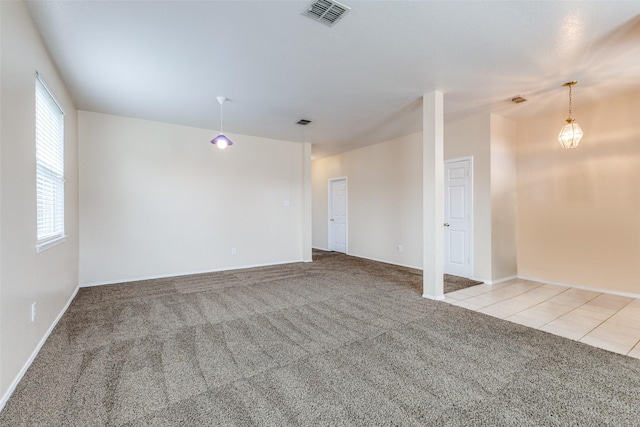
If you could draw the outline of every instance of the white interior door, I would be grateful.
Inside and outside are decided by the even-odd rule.
[[[330,188],[329,219],[329,224],[330,240],[329,249],[333,251],[347,253],[347,181],[345,177],[341,179],[331,180],[329,183]]]
[[[444,232],[445,250],[444,259],[445,263],[444,268],[444,273],[469,278],[471,274],[471,167],[471,159],[460,160],[445,162],[445,193]]]

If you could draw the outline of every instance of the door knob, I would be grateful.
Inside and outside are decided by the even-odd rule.
[[[446,227],[449,227],[451,225],[448,223],[444,223],[445,228]]]
[[[333,217],[332,219],[331,217],[330,221],[334,221]]]

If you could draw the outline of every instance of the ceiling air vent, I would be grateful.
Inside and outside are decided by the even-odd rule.
[[[350,7],[341,4],[336,1],[330,0],[316,0],[311,3],[303,13],[305,15],[315,20],[323,23],[329,26],[333,26],[342,16],[350,10]]]
[[[311,120],[304,119],[300,119],[296,124],[301,125],[307,125],[312,122],[311,121]]]

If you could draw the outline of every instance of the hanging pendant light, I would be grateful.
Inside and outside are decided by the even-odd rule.
[[[558,140],[563,148],[575,148],[578,146],[583,134],[583,132],[579,125],[572,116],[572,88],[578,81],[572,81],[564,84],[563,86],[569,87],[569,115],[564,126],[562,128],[558,136]]]
[[[224,149],[228,146],[233,145],[233,142],[226,137],[223,133],[223,104],[227,99],[222,96],[218,96],[217,99],[220,105],[220,117],[221,115],[220,124],[220,134],[210,141],[220,149]]]

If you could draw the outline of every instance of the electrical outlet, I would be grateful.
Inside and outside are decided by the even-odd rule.
[[[233,256],[237,255],[237,250],[236,248],[232,248],[231,251],[231,255]]]
[[[398,245],[397,248],[398,252],[402,253],[403,251],[403,245]]]
[[[31,321],[34,322],[36,317],[36,302],[33,302],[31,306]]]

